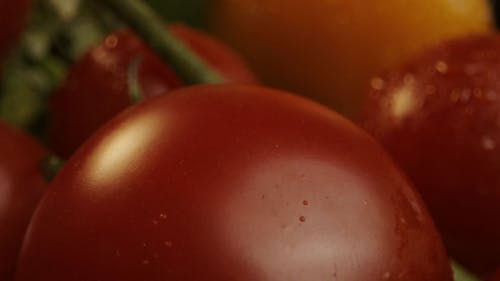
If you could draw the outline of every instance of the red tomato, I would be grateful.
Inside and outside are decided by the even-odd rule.
[[[13,279],[15,264],[22,242],[25,232],[34,209],[44,190],[46,185],[40,173],[40,162],[46,151],[32,139],[0,121],[0,280],[9,281]]]
[[[108,36],[102,44],[91,49],[72,68],[66,80],[54,96],[51,102],[50,139],[52,149],[61,156],[68,157],[99,127],[122,110],[132,104],[129,94],[129,72],[134,62],[138,62],[138,83],[143,97],[150,97],[166,93],[183,85],[178,76],[155,55],[151,49],[131,33],[120,32],[115,34]],[[190,47],[229,81],[245,83],[252,83],[257,81],[237,54],[223,44],[208,36],[185,26],[179,25],[171,25],[169,30]]]
[[[0,0],[0,24],[1,28],[0,35],[0,58],[4,57],[8,52],[15,42],[18,37],[22,31],[27,21],[31,5],[31,1],[27,0]]]
[[[462,263],[480,273],[490,273],[500,262],[500,71],[500,35],[486,35],[455,40],[429,51],[405,65],[373,80],[374,86],[366,105],[362,123],[387,149],[412,179],[423,196],[441,231],[451,254]]]
[[[173,281],[204,280],[276,281],[313,280],[375,281],[379,280],[450,281],[451,275],[447,257],[434,226],[420,199],[376,142],[349,122],[325,108],[304,99],[277,91],[252,86],[220,85],[188,88],[141,103],[115,118],[99,131],[73,156],[53,182],[35,215],[25,241],[16,281],[45,280],[57,281],[118,280],[169,280]]]
[[[500,269],[499,267],[497,271],[490,280],[491,281],[500,281]]]

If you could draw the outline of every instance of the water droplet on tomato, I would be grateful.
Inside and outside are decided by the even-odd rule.
[[[105,38],[105,42],[104,43],[106,47],[111,49],[116,47],[118,43],[119,40],[117,36],[115,35],[110,35]]]
[[[435,67],[438,72],[443,74],[447,73],[448,69],[448,65],[444,61],[440,60],[436,62]]]
[[[385,81],[379,77],[374,77],[376,78],[372,78],[370,82],[371,87],[375,90],[383,90],[385,85]]]
[[[491,137],[487,136],[483,136],[481,140],[482,147],[486,150],[491,150],[495,149],[496,145],[496,143]]]

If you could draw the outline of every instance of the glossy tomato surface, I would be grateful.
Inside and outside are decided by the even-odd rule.
[[[490,273],[500,262],[500,71],[500,35],[487,35],[454,40],[427,52],[406,65],[377,78],[377,86],[370,92],[361,124],[382,143],[411,178],[423,196],[443,235],[451,255],[477,272]]]
[[[52,149],[63,157],[69,157],[95,130],[122,110],[132,104],[129,93],[136,82],[142,96],[146,98],[162,94],[184,85],[173,70],[164,64],[140,39],[128,32],[123,31],[107,37],[104,42],[88,51],[70,70],[68,77],[52,98],[50,108],[50,141]],[[172,25],[168,28],[174,35],[185,43],[203,59],[220,73],[228,82],[252,83],[256,80],[243,61],[236,53],[221,43],[202,33],[183,25]]]
[[[127,110],[98,131],[69,161],[50,187],[34,217],[25,241],[16,281],[49,280],[53,281],[72,280],[146,280],[150,281],[225,280],[257,281],[332,280],[354,281],[373,280],[451,281],[449,264],[438,234],[420,199],[374,140],[352,124],[327,109],[304,99],[277,91],[253,86],[221,85],[187,88],[146,101]]]
[[[46,185],[40,173],[40,162],[46,153],[44,149],[28,136],[0,121],[0,280],[8,281],[13,280],[15,265],[25,232],[32,214],[38,201],[42,195]]]
[[[395,66],[422,50],[448,38],[490,30],[493,26],[489,0],[462,0],[458,1],[442,0],[390,0],[378,1],[356,0],[287,0],[285,5],[282,0],[209,0],[211,29],[217,35],[245,55],[256,72],[266,84],[299,93],[328,105],[342,113],[350,116],[358,111],[369,86],[371,76],[383,69]]]
[[[12,48],[19,36],[27,22],[31,5],[31,0],[0,0],[0,59],[7,55],[8,51]]]

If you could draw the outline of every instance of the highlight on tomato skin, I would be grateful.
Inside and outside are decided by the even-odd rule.
[[[66,79],[52,97],[50,104],[49,136],[51,148],[61,156],[67,158],[96,130],[108,120],[133,103],[130,96],[130,91],[138,91],[142,97],[147,98],[165,93],[184,86],[180,79],[171,68],[165,65],[159,57],[136,36],[126,31],[121,31],[110,35],[99,45],[89,50],[76,64],[72,66]],[[180,24],[171,24],[168,28],[175,36],[186,44],[206,62],[222,75],[228,82],[249,83],[257,83],[257,79],[247,67],[242,58],[232,50],[215,39],[199,31]]]
[[[7,56],[9,52],[19,38],[24,28],[27,23],[30,12],[31,6],[31,0],[0,0],[0,26],[2,27],[0,31],[0,60]]]
[[[315,280],[372,281],[396,279],[406,281],[452,281],[451,272],[447,256],[433,223],[419,197],[386,154],[372,138],[348,121],[325,108],[302,98],[276,90],[240,85],[220,85],[185,88],[147,100],[124,111],[99,130],[76,152],[51,184],[34,216],[26,236],[19,263],[16,281],[118,280],[179,281],[191,280],[292,281]]]
[[[453,40],[425,52],[404,65],[374,79],[372,87],[359,123],[378,139],[413,181],[428,205],[452,257],[482,276],[488,276],[500,262],[500,176],[498,172],[500,166],[500,83],[500,37],[497,33]]]
[[[25,232],[32,214],[38,201],[41,197],[46,185],[46,184],[40,173],[40,163],[46,152],[35,140],[0,120],[0,280],[8,281],[12,281],[14,276],[15,265]]]

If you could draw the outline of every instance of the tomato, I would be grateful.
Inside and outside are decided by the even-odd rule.
[[[142,96],[150,97],[162,94],[182,86],[183,84],[173,70],[167,66],[141,41],[135,36],[128,32],[121,32],[108,36],[102,44],[91,49],[72,67],[66,80],[52,98],[50,108],[50,131],[49,136],[52,149],[61,156],[68,157],[98,128],[108,120],[125,108],[132,104],[129,94],[130,71],[137,62],[137,83]],[[169,30],[202,57],[206,62],[217,70],[229,81],[245,83],[255,83],[256,79],[237,54],[221,43],[204,34],[182,25],[171,25]]]
[[[6,56],[8,52],[13,46],[15,42],[18,38],[24,27],[28,19],[31,2],[30,0],[0,0],[0,24],[1,28],[0,33],[0,58]]]
[[[419,198],[376,142],[352,124],[327,109],[304,99],[277,91],[253,86],[219,85],[186,88],[141,103],[127,110],[101,128],[79,149],[53,181],[33,218],[21,254],[17,281],[42,280],[149,280],[242,280],[391,280],[451,280],[449,264],[436,230]]]
[[[491,281],[500,281],[500,269],[499,267],[497,271],[490,280]]]
[[[46,185],[40,173],[40,161],[45,155],[45,150],[32,139],[26,135],[8,126],[2,121],[0,121],[0,280],[8,281],[13,280],[16,259],[22,243],[23,237],[36,204],[42,195]]]
[[[395,66],[424,49],[448,38],[492,29],[493,23],[488,0],[463,0],[459,1],[439,0],[391,0],[377,1],[355,0],[318,0],[314,1],[288,0],[285,6],[282,0],[210,0],[210,23],[212,31],[245,55],[258,75],[269,85],[293,91],[317,100],[349,116],[358,112],[370,83],[370,78],[381,70]]]
[[[377,86],[370,92],[361,123],[370,132],[383,144],[410,177],[422,194],[434,217],[452,256],[477,272],[490,273],[500,262],[500,175],[500,83],[500,35],[476,36],[454,40],[426,52],[405,65],[377,78]]]

